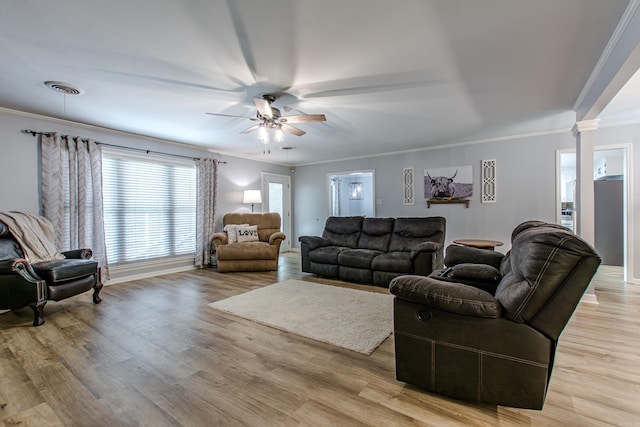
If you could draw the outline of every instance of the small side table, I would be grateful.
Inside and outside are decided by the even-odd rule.
[[[496,246],[501,246],[505,243],[498,241],[493,240],[475,239],[455,239],[453,243],[465,246],[473,247],[483,249],[494,250]]]

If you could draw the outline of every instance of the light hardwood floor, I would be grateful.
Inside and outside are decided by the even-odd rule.
[[[432,426],[505,425],[596,426],[605,425],[640,426],[640,286],[624,285],[619,269],[603,267],[597,275],[596,288],[599,304],[581,304],[560,339],[556,362],[544,410],[539,411],[471,404],[424,392],[395,380],[393,336],[386,340],[370,357],[256,324],[209,308],[208,303],[289,278],[308,280],[384,292],[388,290],[319,279],[300,272],[299,253],[283,254],[278,272],[217,274],[212,268],[164,276],[104,287],[102,304],[92,305],[90,292],[58,303],[51,302],[45,307],[46,323],[40,327],[31,327],[32,313],[29,308],[0,315],[0,426],[108,426],[317,425]]]

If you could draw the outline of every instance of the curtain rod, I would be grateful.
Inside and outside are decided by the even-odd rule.
[[[101,145],[136,151],[140,151],[144,152],[148,154],[157,154],[176,157],[193,159],[194,160],[199,160],[200,158],[185,155],[173,154],[156,151],[144,149],[129,147],[113,144],[94,141],[96,144]],[[54,132],[49,132],[35,131],[28,129],[22,129],[21,132],[26,134],[30,134],[35,137],[37,135],[41,135],[50,136],[54,134]],[[227,162],[214,159],[220,164],[227,164]],[[81,138],[76,136],[76,138],[80,138],[81,141],[86,142],[89,140],[85,138]],[[60,134],[61,137],[73,137],[73,136],[64,134]]]

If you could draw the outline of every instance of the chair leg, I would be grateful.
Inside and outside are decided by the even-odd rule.
[[[99,293],[102,289],[103,285],[100,279],[100,273],[98,273],[98,277],[96,277],[95,282],[93,288],[94,292],[93,293],[93,303],[96,304],[100,303],[102,301],[99,295]]]
[[[47,300],[39,302],[29,304],[34,314],[33,326],[39,326],[45,323],[44,316],[44,308],[46,304]]]

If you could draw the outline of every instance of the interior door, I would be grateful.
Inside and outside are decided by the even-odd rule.
[[[263,172],[262,177],[263,208],[265,212],[276,212],[280,214],[282,222],[281,229],[287,237],[281,244],[280,252],[288,252],[291,248],[290,238],[291,234],[291,206],[290,177],[285,175],[280,175]]]

